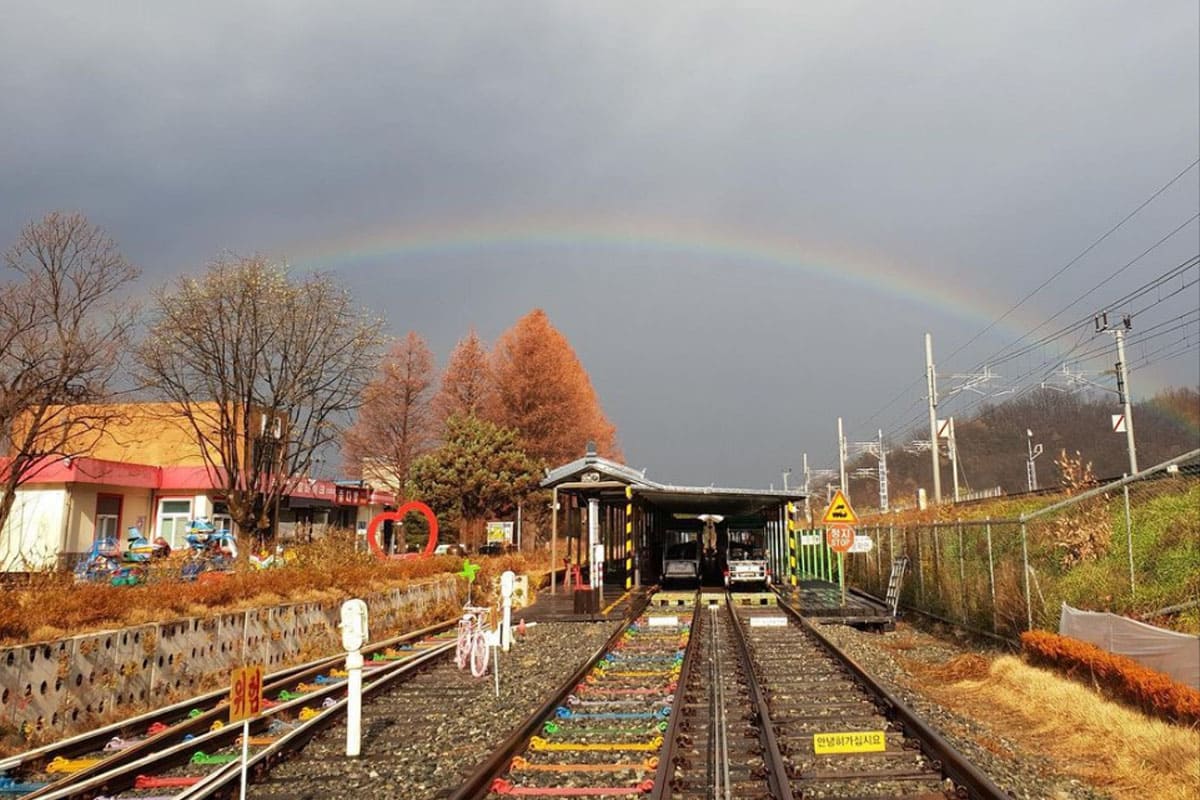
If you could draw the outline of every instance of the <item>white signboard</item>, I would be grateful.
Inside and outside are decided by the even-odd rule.
[[[821,534],[802,534],[800,538],[800,544],[803,546],[817,546],[821,544],[823,540]]]
[[[750,616],[750,627],[787,627],[787,618],[783,616]]]
[[[870,552],[873,548],[873,541],[870,536],[857,534],[848,552],[853,553],[865,553]]]
[[[1126,432],[1125,414],[1111,414],[1113,432],[1118,433],[1122,433]]]
[[[653,615],[648,617],[649,627],[678,627],[679,623],[678,615]]]

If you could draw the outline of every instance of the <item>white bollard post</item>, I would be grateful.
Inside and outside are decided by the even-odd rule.
[[[510,570],[502,573],[500,584],[503,612],[501,626],[501,647],[504,652],[510,651],[512,641],[511,619],[512,599],[515,587],[515,573]]]
[[[361,723],[362,673],[364,660],[359,648],[368,640],[368,613],[366,603],[360,599],[351,599],[342,604],[341,611],[342,644],[347,651],[346,666],[348,674],[347,689],[347,732],[346,755],[350,757],[359,757],[361,749]]]
[[[357,650],[353,650],[347,653],[346,665],[348,674],[347,736],[346,753],[347,757],[356,757],[360,755],[361,747],[362,672],[364,660],[362,654]]]

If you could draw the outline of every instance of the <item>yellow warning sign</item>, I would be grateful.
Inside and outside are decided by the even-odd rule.
[[[884,731],[861,731],[855,732],[821,733],[814,734],[813,741],[814,753],[818,755],[840,753],[881,752],[886,749],[886,739]]]
[[[838,524],[857,525],[858,519],[842,491],[838,488],[822,520],[823,524]]]

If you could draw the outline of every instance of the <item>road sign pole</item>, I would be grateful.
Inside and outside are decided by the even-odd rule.
[[[841,606],[845,608],[846,602],[846,591],[844,573],[844,554],[840,552],[838,554],[838,574],[841,597]]]
[[[247,717],[243,722],[240,785],[240,792],[239,796],[240,800],[245,800],[247,792],[249,747],[250,731],[249,718]]]

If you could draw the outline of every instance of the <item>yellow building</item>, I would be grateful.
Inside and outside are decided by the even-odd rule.
[[[161,536],[174,548],[186,547],[184,532],[189,520],[208,517],[217,527],[236,531],[224,502],[221,477],[212,475],[190,423],[167,404],[145,403],[103,407],[108,423],[102,434],[90,433],[69,450],[87,455],[47,460],[17,492],[12,512],[0,534],[0,571],[23,571],[72,562],[88,552],[97,539],[107,537],[123,540],[127,530],[134,527],[150,538]],[[391,494],[363,485],[338,485],[331,481],[297,477],[280,505],[279,531],[282,538],[326,524],[365,528],[365,521],[395,501]],[[271,435],[270,419],[260,419],[260,435]]]

